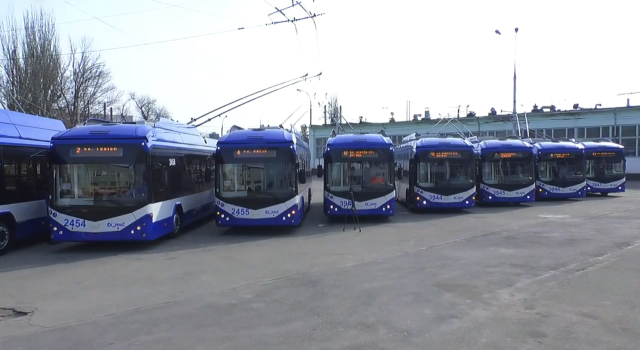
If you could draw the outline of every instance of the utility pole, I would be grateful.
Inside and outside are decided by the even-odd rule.
[[[113,109],[114,108],[110,107],[110,121],[113,122]]]

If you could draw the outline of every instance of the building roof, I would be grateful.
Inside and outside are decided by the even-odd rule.
[[[2,109],[0,109],[0,138],[18,139],[39,141],[48,143],[54,135],[66,129],[63,122],[59,120],[16,112]]]

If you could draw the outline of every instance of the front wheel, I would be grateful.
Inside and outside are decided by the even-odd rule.
[[[6,254],[11,248],[14,242],[14,237],[11,231],[8,226],[4,223],[0,223],[0,256]]]
[[[610,194],[608,193],[600,193],[601,196],[607,196]]]
[[[167,236],[171,239],[177,238],[180,234],[182,229],[182,214],[179,212],[177,210],[173,217],[173,231]]]

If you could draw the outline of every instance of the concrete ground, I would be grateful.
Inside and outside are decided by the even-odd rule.
[[[212,222],[202,223],[175,240],[162,240],[148,244],[88,244],[34,245],[20,249],[0,258],[0,349],[30,349],[396,349],[637,349],[640,342],[640,237],[638,215],[640,185],[630,184],[627,194],[526,205],[471,209],[464,212],[409,214],[401,206],[397,216],[387,221],[367,220],[359,233],[352,226],[342,233],[342,222],[328,222],[320,211],[321,189],[315,182],[314,205],[301,228],[258,231],[217,229]]]

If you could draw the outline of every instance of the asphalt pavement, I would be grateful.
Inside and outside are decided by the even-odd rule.
[[[396,216],[388,220],[362,220],[362,232],[354,231],[352,225],[328,221],[321,212],[322,191],[316,182],[312,209],[300,228],[257,230],[216,228],[212,220],[198,224],[177,239],[137,244],[39,244],[23,247],[0,258],[0,349],[315,349],[637,349],[640,342],[640,279],[640,235],[638,231],[639,185],[631,183],[626,194],[513,206],[483,207],[457,212],[413,214],[400,207]]]

